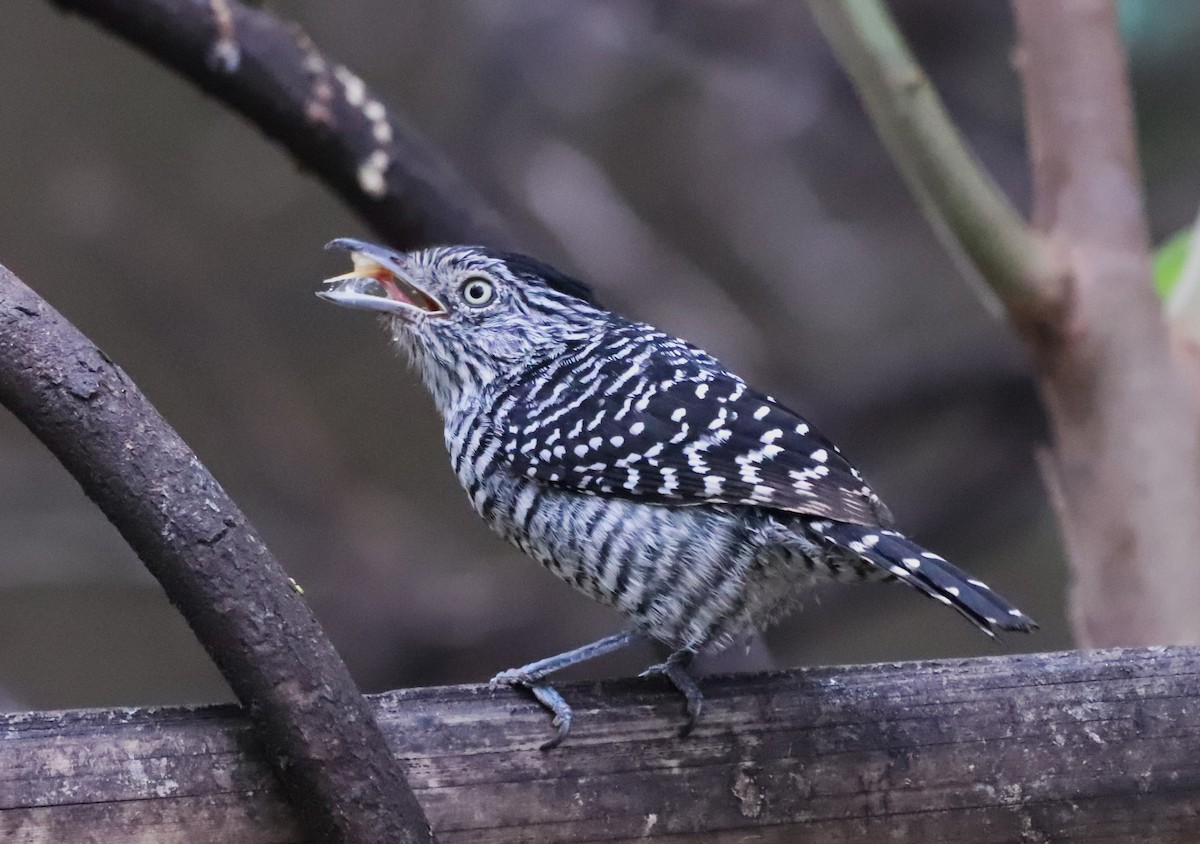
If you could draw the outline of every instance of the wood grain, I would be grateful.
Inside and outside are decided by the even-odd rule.
[[[579,716],[570,738],[559,750],[540,752],[550,726],[539,708],[517,692],[473,686],[405,690],[371,697],[382,726],[441,842],[666,841],[766,842],[965,841],[1195,842],[1200,839],[1200,648],[1080,652],[818,669],[706,679],[705,716],[691,737],[679,740],[680,701],[656,680],[626,680],[561,686]],[[253,752],[251,727],[232,706],[18,714],[0,717],[0,839],[9,842],[240,842],[282,844],[299,838],[270,774]]]

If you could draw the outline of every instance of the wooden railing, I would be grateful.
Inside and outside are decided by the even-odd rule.
[[[658,681],[626,680],[561,686],[578,715],[571,737],[556,751],[539,751],[550,730],[545,712],[518,692],[475,686],[411,689],[371,697],[381,724],[441,842],[659,841],[880,842],[1200,841],[1200,648],[1165,648],[1064,653],[815,669],[706,679],[704,716],[691,737],[676,736],[683,715],[678,697]],[[293,816],[260,756],[250,723],[232,706],[29,713],[0,716],[0,841],[25,843],[59,841],[273,844],[300,840]]]

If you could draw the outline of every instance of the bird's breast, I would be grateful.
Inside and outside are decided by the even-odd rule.
[[[666,507],[564,489],[518,474],[505,462],[499,439],[491,435],[486,421],[464,418],[448,428],[447,439],[453,465],[475,511],[497,533],[582,592],[617,609],[647,633],[674,646],[696,645],[742,626],[748,583],[758,574],[765,551],[759,528],[741,515],[713,507]]]

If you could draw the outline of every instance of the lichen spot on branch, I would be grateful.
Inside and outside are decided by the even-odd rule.
[[[346,67],[340,65],[333,68],[333,75],[342,86],[346,103],[352,108],[361,113],[370,126],[371,136],[376,148],[358,165],[358,185],[369,196],[380,199],[386,192],[386,172],[391,163],[389,151],[394,135],[385,106],[378,100],[370,96],[365,83]]]
[[[217,38],[208,56],[209,65],[226,73],[234,73],[240,65],[241,53],[237,40],[232,11],[227,0],[209,0],[209,6],[216,24]]]
[[[360,165],[358,169],[358,180],[360,188],[368,195],[374,198],[379,198],[385,195],[387,188],[385,174],[391,162],[388,154],[381,149],[376,149]]]
[[[332,126],[334,121],[332,107],[334,96],[334,88],[328,64],[308,35],[302,31],[297,29],[295,33],[295,42],[304,54],[303,67],[313,80],[304,106],[306,119],[311,123],[326,126]]]

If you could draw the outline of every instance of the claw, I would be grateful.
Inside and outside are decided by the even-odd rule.
[[[642,678],[657,676],[665,677],[685,697],[685,712],[688,718],[680,731],[680,738],[689,736],[698,721],[703,706],[703,696],[695,682],[687,672],[686,668],[696,654],[690,650],[684,649],[672,653],[665,662],[651,666],[638,675]]]
[[[680,737],[685,738],[692,732],[698,721],[702,710],[703,702],[703,696],[690,676],[683,674],[687,686],[672,678],[673,685],[685,696],[685,710],[687,718],[680,731]]]
[[[531,685],[527,687],[542,705],[554,714],[551,724],[557,729],[557,734],[539,747],[543,751],[547,751],[556,747],[568,736],[572,723],[573,713],[571,708],[556,690],[547,685]]]
[[[539,747],[544,751],[557,747],[567,736],[572,725],[573,711],[562,696],[552,686],[538,682],[539,678],[518,668],[505,670],[494,676],[489,682],[489,687],[494,689],[500,686],[518,687],[527,689],[545,709],[553,715],[551,724],[556,730],[556,735]]]
[[[489,688],[495,689],[501,686],[511,687],[512,686],[523,686],[528,687],[534,685],[538,680],[519,669],[515,668],[505,670],[498,673],[489,680]]]
[[[552,725],[557,731],[556,736],[542,745],[542,750],[549,750],[559,745],[569,733],[572,721],[572,710],[563,698],[550,686],[542,682],[548,675],[565,668],[623,648],[643,637],[640,633],[631,630],[609,636],[579,648],[498,673],[490,681],[489,686],[494,689],[500,686],[515,686],[528,689],[534,696],[553,716]],[[342,244],[354,249],[354,242],[347,242]]]

